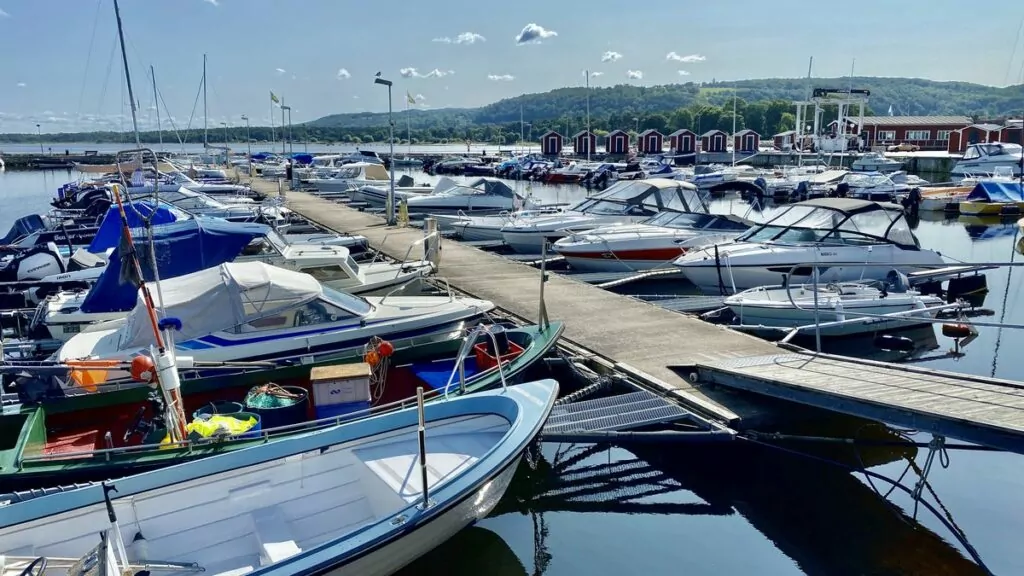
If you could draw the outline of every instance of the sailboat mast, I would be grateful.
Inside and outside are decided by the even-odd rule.
[[[735,166],[736,162],[736,115],[737,93],[734,87],[733,110],[733,116],[732,133],[733,137],[732,156],[732,166]]]
[[[130,72],[127,60],[121,19],[117,0],[114,0],[114,4],[117,27],[119,38],[121,52],[127,86],[132,118],[136,146],[140,148],[141,146],[136,114],[136,103],[133,92],[130,76]]]
[[[589,81],[590,75],[589,69],[585,71],[586,79],[586,116],[587,128],[586,126],[587,133],[586,137],[587,145],[587,158],[588,164],[591,160],[591,144],[595,141],[592,138],[590,118],[590,92]]]
[[[154,100],[156,109],[159,145],[160,151],[163,152],[163,145],[161,121],[159,102],[159,97],[157,91],[155,77],[155,72],[153,67],[151,64],[150,69],[153,88]]]
[[[207,97],[207,74],[206,70],[207,56],[205,53],[203,59],[203,92],[204,114],[204,150],[208,148],[208,120]]]

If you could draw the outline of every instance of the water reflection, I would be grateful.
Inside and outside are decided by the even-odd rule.
[[[478,526],[474,526],[461,531],[452,538],[397,573],[396,576],[420,576],[424,574],[444,574],[448,576],[473,576],[484,574],[491,576],[525,576],[529,574],[523,564],[502,537],[487,529]]]
[[[603,445],[562,446],[548,445],[534,466],[522,464],[510,489],[492,516],[528,515],[534,527],[534,573],[607,573],[610,552],[595,546],[587,558],[574,557],[560,563],[559,549],[547,545],[573,537],[573,528],[610,515],[630,515],[629,524],[619,523],[622,530],[648,534],[657,517],[669,516],[674,530],[646,543],[652,554],[637,551],[637,571],[641,573],[676,573],[677,564],[684,555],[694,573],[725,573],[721,559],[701,549],[689,527],[702,526],[714,532],[716,524],[686,522],[687,517],[740,517],[764,536],[806,575],[910,574],[949,575],[982,574],[980,569],[944,538],[914,520],[844,468],[754,445],[739,442],[729,445],[620,448]],[[798,447],[818,458],[832,459],[846,466],[875,466],[916,456],[913,446],[854,448],[818,444]],[[856,419],[839,417],[830,425],[814,424],[814,433],[895,441],[899,438],[892,432]],[[480,558],[479,573],[490,573],[492,564]],[[770,551],[757,560],[771,564]]]

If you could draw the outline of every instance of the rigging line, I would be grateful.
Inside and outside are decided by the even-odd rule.
[[[176,138],[178,139],[180,146],[184,144],[179,131],[176,126],[172,116],[168,108],[160,90],[157,86],[157,94],[159,98],[159,103],[163,105],[167,118],[171,125]]]
[[[103,0],[98,0],[91,34],[87,52],[86,64],[83,70],[83,74],[77,108],[76,115],[76,124],[80,124],[81,116],[82,104],[84,100],[86,82],[89,76],[89,70],[91,62],[91,57],[93,49],[100,12],[102,6]]]
[[[198,104],[199,99],[202,94],[203,86],[203,82],[201,81],[195,98],[193,107],[189,119],[188,123],[185,130],[185,141],[189,140],[188,139],[189,133],[191,130],[191,123],[195,116],[196,111]]]
[[[1004,84],[1010,84],[1010,77],[1014,61],[1017,53],[1018,47],[1022,41],[1021,34],[1024,29],[1024,15],[1022,15],[1017,31],[1014,37],[1015,41],[1014,40],[1013,48],[1008,63],[1006,73],[1004,80]],[[1024,62],[1022,62],[1022,69],[1024,69]]]
[[[101,83],[102,88],[96,108],[96,114],[100,115],[108,86],[109,82],[109,77],[111,72],[116,49],[118,45],[118,40],[115,33],[109,57],[108,58],[108,64],[102,84]]]

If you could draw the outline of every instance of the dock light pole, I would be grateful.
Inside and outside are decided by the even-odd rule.
[[[390,178],[389,189],[387,199],[387,225],[395,225],[396,221],[394,167],[394,123],[392,117],[393,110],[392,107],[392,81],[381,78],[379,74],[374,78],[374,84],[386,86],[388,91],[388,106],[390,159],[390,164],[389,174]]]
[[[41,137],[41,126],[38,122],[36,125],[37,131],[37,139],[39,143],[40,149],[40,154],[44,154],[42,138]]]
[[[245,121],[246,125],[247,145],[247,153],[248,161],[249,175],[252,176],[252,160],[251,147],[250,124],[249,117],[246,115],[242,115],[241,119]]]
[[[228,141],[228,123],[224,122],[219,123],[222,125],[224,129],[225,139],[225,144],[227,147]]]

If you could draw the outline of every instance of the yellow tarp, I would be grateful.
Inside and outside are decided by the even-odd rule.
[[[208,419],[204,419],[195,420],[187,425],[186,429],[189,434],[195,433],[205,438],[212,437],[218,435],[236,435],[244,433],[248,431],[255,426],[257,422],[254,416],[244,420],[228,415],[211,415]]]

